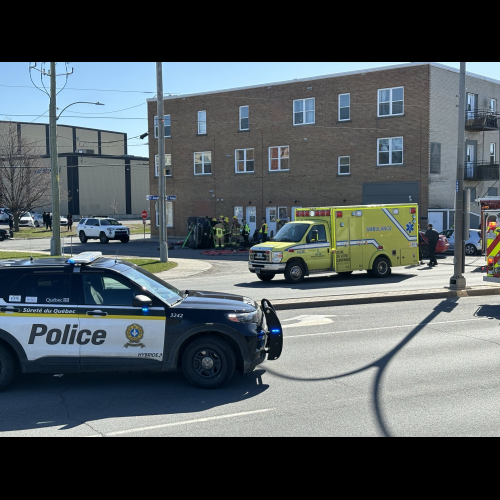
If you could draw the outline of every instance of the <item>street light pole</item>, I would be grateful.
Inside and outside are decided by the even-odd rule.
[[[454,231],[455,239],[454,262],[454,274],[450,279],[450,288],[456,290],[462,290],[466,288],[466,279],[463,274],[464,244],[464,168],[465,154],[464,150],[465,140],[465,125],[466,91],[465,81],[466,71],[466,62],[460,62],[460,66],[458,120],[457,170],[456,198],[455,205],[455,212]],[[467,208],[467,217],[468,215],[468,206]]]
[[[166,243],[167,239],[167,235],[165,205],[165,149],[164,126],[164,105],[163,94],[162,71],[162,62],[156,62],[157,92],[157,109],[158,131],[158,154],[159,174],[158,178],[159,186],[159,198],[158,202],[159,218],[159,232],[160,254],[160,262],[168,262],[168,247]]]
[[[51,256],[57,256],[61,255],[60,209],[59,171],[58,162],[57,139],[57,118],[56,95],[56,62],[50,62],[50,103],[49,107],[50,125],[49,124],[50,138],[51,181],[52,201],[52,215],[53,231],[50,246]]]

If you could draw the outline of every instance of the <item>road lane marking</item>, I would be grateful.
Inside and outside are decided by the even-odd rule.
[[[315,326],[319,325],[330,324],[334,321],[329,317],[334,317],[337,315],[301,315],[291,318],[283,319],[282,322],[287,321],[299,321],[298,323],[290,325],[283,325],[287,328],[292,328],[304,326]]]
[[[446,324],[450,323],[469,322],[487,320],[490,318],[479,318],[477,319],[444,321],[442,322],[431,322],[414,324],[404,325],[396,325],[384,327],[351,330],[337,331],[323,332],[319,333],[298,335],[290,336],[285,336],[286,339],[295,338],[336,334],[345,333],[349,333],[370,331],[388,329],[399,328],[414,327],[424,325]],[[286,325],[282,327],[284,329],[288,328],[294,325],[286,326]]]
[[[275,408],[270,408],[268,409],[264,409],[219,416],[210,417],[170,423],[136,428],[120,431],[111,432],[107,433],[103,433],[104,437],[121,435],[165,428],[206,422],[240,417],[245,416],[269,412],[275,410]],[[91,437],[100,437],[100,435],[92,435]]]

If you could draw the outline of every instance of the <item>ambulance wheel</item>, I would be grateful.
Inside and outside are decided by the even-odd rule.
[[[105,244],[109,243],[109,238],[102,232],[101,231],[99,238],[101,244]]]
[[[476,247],[472,244],[466,244],[465,247],[465,251],[466,255],[471,256],[476,255],[474,254],[478,253]]]
[[[0,344],[0,390],[2,390],[8,386],[12,381],[14,377],[15,373],[15,361],[13,356],[10,350],[5,346]]]
[[[262,281],[271,281],[275,276],[275,274],[257,274],[257,277]]]
[[[84,244],[87,243],[88,240],[84,232],[82,231],[80,231],[79,236],[80,241]]]
[[[182,357],[182,368],[185,378],[192,384],[198,387],[208,389],[213,389],[218,388],[226,384],[233,377],[236,367],[236,356],[234,350],[224,341],[216,337],[207,335],[192,342],[186,349]]]
[[[375,260],[372,270],[372,275],[378,278],[385,278],[391,274],[391,269],[389,261],[384,257],[380,257]]]
[[[429,258],[429,254],[430,254],[428,245],[422,245],[421,247],[420,245],[420,250],[422,259],[426,259]]]
[[[286,267],[284,275],[287,282],[290,283],[299,283],[303,281],[304,277],[304,267],[302,263],[297,261],[295,262],[290,262]]]

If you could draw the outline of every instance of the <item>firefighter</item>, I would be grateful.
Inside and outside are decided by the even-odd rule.
[[[246,247],[250,246],[249,240],[248,238],[250,230],[250,228],[246,222],[246,220],[244,219],[242,219],[241,230],[241,236],[242,234],[244,240],[244,244]]]
[[[259,232],[262,236],[262,243],[266,242],[267,241],[268,233],[268,225],[265,218],[262,219],[262,224],[261,228]]]
[[[230,240],[230,228],[229,221],[228,217],[223,217],[224,232],[224,236],[225,244],[228,245]]]
[[[240,229],[240,225],[238,221],[238,217],[235,215],[232,220],[231,228],[230,233],[231,231],[231,242],[233,246],[238,247],[239,245]]]
[[[225,231],[223,220],[223,217],[221,217],[218,222],[214,227],[214,240],[215,248],[224,248],[225,246],[225,235],[224,231]]]

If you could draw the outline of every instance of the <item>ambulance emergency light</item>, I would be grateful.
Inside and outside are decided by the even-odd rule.
[[[102,252],[84,252],[82,253],[77,255],[71,258],[66,261],[70,264],[89,264],[94,261],[102,257]]]

